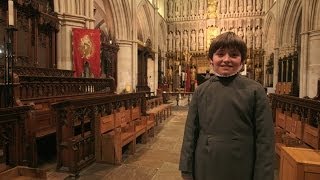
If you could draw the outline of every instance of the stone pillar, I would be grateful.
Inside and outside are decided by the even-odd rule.
[[[56,12],[60,12],[59,3],[59,1],[58,0],[54,0],[54,11]]]
[[[57,44],[58,42],[57,51],[57,68],[59,69],[72,70],[73,68],[72,52],[71,45],[71,31],[72,27],[65,24],[61,24],[60,30],[57,37]]]
[[[278,83],[278,75],[279,69],[278,64],[280,56],[279,55],[279,48],[276,48],[274,51],[274,60],[273,64],[274,63],[273,78],[273,88],[276,88],[276,84]]]
[[[158,88],[158,58],[159,58],[158,54],[158,52],[159,54],[157,45],[159,44],[159,40],[160,32],[159,34],[161,27],[159,22],[158,9],[159,8],[155,8],[154,11],[154,37],[153,48],[156,49],[154,64],[154,90],[155,94]]]
[[[133,2],[132,1],[133,6],[132,7],[132,37],[133,41],[132,48],[132,77],[131,75],[132,81],[131,88],[132,90],[136,89],[137,84],[138,84],[137,80],[138,74],[138,57],[137,55],[138,51],[137,34],[137,28],[138,30],[137,23],[137,18],[135,18],[134,14],[137,14],[137,7],[133,5],[137,4],[136,3],[136,0],[132,0]]]
[[[58,14],[58,18],[60,22],[60,30],[57,35],[57,68],[60,69],[72,70],[73,68],[72,49],[72,37],[71,39],[72,28],[88,28],[90,27],[86,25],[86,21],[87,21],[89,17],[88,16],[84,16],[79,14],[81,12],[77,12],[76,9],[75,1],[67,0],[69,1],[61,0],[55,0],[54,3],[55,10]],[[85,4],[80,4],[81,7]]]
[[[119,46],[117,69],[118,69],[117,74],[118,79],[116,92],[119,93],[121,93],[123,89],[125,89],[128,85],[132,87],[133,83],[132,79],[133,71],[133,60],[132,62],[133,57],[137,56],[137,50],[135,53],[135,56],[131,56],[134,54],[133,51],[133,49],[132,42],[121,40],[123,41],[118,42]]]
[[[309,1],[302,1],[302,14],[301,33],[301,42],[300,67],[299,71],[300,77],[299,88],[299,97],[303,97],[307,95],[307,83],[308,77],[307,72],[308,52],[308,45],[309,37],[308,30],[309,32],[308,26],[309,22],[308,24],[309,18],[308,19],[309,13],[309,8],[308,10]]]
[[[320,77],[320,70],[319,72],[320,66],[319,60],[320,54],[319,48],[320,46],[320,30],[313,30],[315,31],[311,31],[309,37],[309,42],[308,55],[309,53],[307,68],[308,71],[307,76],[307,96],[311,97],[312,98],[317,95],[317,84],[318,80]]]

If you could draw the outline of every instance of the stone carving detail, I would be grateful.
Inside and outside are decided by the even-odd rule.
[[[237,34],[237,35],[243,39],[244,41],[244,33],[242,27],[239,27]]]
[[[247,10],[248,12],[252,12],[253,9],[252,0],[247,0]]]
[[[243,0],[239,0],[238,12],[241,13],[244,11]]]
[[[236,0],[230,0],[230,6],[229,11],[230,13],[234,13],[235,11]]]
[[[211,18],[216,18],[217,16],[218,3],[217,0],[208,0],[208,5],[207,9],[208,17]]]
[[[173,11],[174,9],[173,4],[173,0],[168,0],[168,15],[169,19],[171,17],[173,17]]]
[[[221,6],[220,4],[221,10],[220,12],[223,14],[226,14],[227,12],[227,4],[226,0],[221,0]]]
[[[184,3],[183,8],[183,17],[187,17],[188,11],[188,1],[183,1],[183,5]]]
[[[181,1],[180,0],[176,0],[175,3],[175,16],[178,17],[179,17],[181,9]]]
[[[173,34],[171,30],[168,35],[168,51],[173,51]]]
[[[246,38],[247,48],[253,48],[253,34],[252,29],[253,28],[249,27],[248,26],[246,34]]]
[[[262,11],[262,0],[256,0],[256,11]]]
[[[204,0],[199,0],[199,14],[203,14],[204,12]]]
[[[190,5],[190,11],[191,15],[196,15],[196,0],[191,0]]]
[[[193,29],[191,32],[191,51],[195,51],[196,49],[196,31]]]
[[[183,48],[184,52],[186,50],[188,50],[188,32],[185,30],[183,33]]]
[[[256,31],[255,32],[255,46],[258,50],[259,49],[263,46],[261,46],[262,44],[262,31],[260,27],[257,27]]]
[[[204,48],[204,34],[203,29],[200,29],[199,32],[199,36],[198,34],[199,40],[199,50],[203,50]]]
[[[181,36],[180,38],[180,33],[181,32],[177,31],[175,37],[175,47],[176,51],[180,51],[180,40]]]
[[[167,40],[168,52],[189,50],[192,51],[200,51],[207,50],[214,34],[214,36],[229,31],[233,32],[240,36],[247,44],[248,48],[257,49],[262,49],[262,31],[263,19],[261,19],[261,15],[263,15],[263,0],[184,0],[186,1],[178,0],[168,0],[167,3],[168,8],[167,15],[169,26]],[[215,27],[214,33],[210,27]]]

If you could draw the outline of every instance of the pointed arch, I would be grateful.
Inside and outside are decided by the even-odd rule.
[[[279,43],[280,47],[289,46],[294,46],[296,40],[297,32],[298,28],[297,27],[300,21],[302,13],[302,5],[301,0],[286,0],[284,4],[280,18],[280,28],[281,30],[279,35],[280,39]]]
[[[320,10],[320,1],[318,0],[314,0],[312,5],[311,8],[312,6],[311,17],[310,15],[311,19],[311,28],[309,29],[314,30],[319,30],[320,28],[320,12],[319,14]]]
[[[130,39],[130,35],[132,28],[131,18],[132,18],[131,12],[132,10],[130,5],[128,1],[122,0],[95,0],[95,4],[96,10],[97,12],[101,11],[105,14],[104,21],[106,23],[112,34],[114,34],[117,39]],[[102,6],[103,3],[103,8]]]
[[[164,21],[160,21],[159,24],[159,30],[160,28],[158,39],[158,44],[162,52],[165,52],[166,50],[166,44],[167,30],[166,25]]]
[[[151,8],[149,2],[144,1],[140,1],[137,8],[137,16],[138,20],[136,21],[138,22],[140,27],[141,27],[141,31],[143,39],[143,43],[144,42],[149,38],[153,43],[154,41],[153,37],[154,31],[154,17],[150,9]]]
[[[265,49],[267,53],[271,54],[276,46],[276,22],[275,15],[271,12],[270,11],[267,15],[265,20],[265,24],[263,32],[265,32],[264,35],[263,39],[267,42],[264,46]]]

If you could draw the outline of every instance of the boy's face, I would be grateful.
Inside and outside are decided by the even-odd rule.
[[[241,58],[241,54],[239,50],[235,49],[219,48],[214,54],[211,60],[211,63],[213,67],[214,72],[224,76],[229,76],[235,74],[240,71],[240,70],[242,66]]]

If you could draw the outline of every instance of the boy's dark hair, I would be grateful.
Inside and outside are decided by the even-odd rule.
[[[226,32],[224,33],[219,35],[211,42],[208,55],[208,58],[211,59],[216,51],[221,48],[234,49],[234,48],[240,51],[241,57],[241,61],[244,62],[246,58],[247,54],[247,47],[244,41],[238,36],[235,33],[231,32]]]

